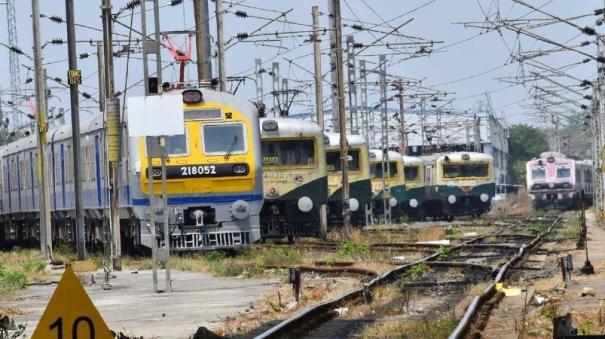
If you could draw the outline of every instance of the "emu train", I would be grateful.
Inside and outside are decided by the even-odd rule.
[[[590,205],[594,193],[593,189],[592,162],[588,160],[573,160],[562,154],[557,152],[542,152],[539,157],[531,160],[526,165],[527,190],[536,208],[554,208],[565,209],[576,208],[578,204],[578,194],[583,191],[585,196],[586,202]]]
[[[264,203],[261,213],[262,234],[264,238],[290,236],[319,236],[320,215],[322,206],[327,204],[327,181],[326,160],[324,147],[325,139],[320,126],[311,122],[288,118],[262,118],[261,123],[261,139],[264,185]]]
[[[440,154],[424,157],[426,194],[423,206],[427,216],[450,219],[458,215],[481,215],[489,210],[492,199],[495,195],[495,187],[493,159],[490,155],[473,152],[453,152],[455,153]]]
[[[406,190],[405,186],[404,167],[402,156],[400,153],[393,151],[388,151],[388,168],[384,162],[382,150],[372,149],[370,153],[372,181],[372,190],[374,198],[374,205],[378,214],[385,211],[384,204],[386,203],[392,217],[399,218],[403,215],[403,204],[406,199],[405,196]],[[386,184],[388,190],[384,189]]]
[[[121,159],[119,197],[120,216],[124,247],[142,245],[148,247],[156,240],[160,246],[169,239],[170,247],[177,250],[232,249],[260,240],[260,213],[263,201],[263,190],[258,111],[254,105],[229,93],[205,89],[190,88],[170,91],[163,94],[183,96],[185,134],[166,137],[168,198],[171,234],[162,234],[162,218],[150,213],[147,169],[151,164],[154,178],[161,177],[160,160],[155,158],[150,165],[147,161],[147,147],[143,137],[129,137],[126,128],[121,129]],[[0,184],[1,188],[0,213],[4,227],[2,234],[6,240],[26,241],[39,238],[38,211],[38,185],[35,179],[36,157],[36,137],[29,136],[1,148]],[[92,118],[81,121],[82,172],[86,235],[88,243],[99,243],[103,240],[102,226],[108,219],[109,196],[108,165],[105,151],[108,142],[102,114],[96,114]],[[53,241],[73,241],[75,237],[74,207],[75,203],[71,130],[69,124],[50,131],[46,147],[48,155],[52,217]],[[150,217],[156,217],[156,239],[152,239],[149,223]],[[152,187],[156,194],[162,190],[157,179]],[[168,120],[171,112],[166,112]]]

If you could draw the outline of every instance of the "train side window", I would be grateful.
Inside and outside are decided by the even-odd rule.
[[[242,154],[246,153],[246,136],[243,123],[223,123],[221,124],[206,124],[202,125],[202,139],[204,153],[210,155],[237,154]]]
[[[382,162],[376,162],[371,164],[370,168],[372,177],[376,178],[380,178],[383,177],[383,173]],[[389,162],[389,164],[390,178],[394,178],[398,176],[397,162]]]
[[[328,172],[337,172],[341,171],[341,166],[340,151],[326,151],[326,160],[327,168]],[[348,163],[349,167],[349,171],[360,171],[360,161],[359,156],[360,152],[359,149],[350,149],[348,153],[351,159]]]
[[[263,165],[268,166],[306,165],[313,165],[315,162],[315,144],[314,140],[263,140],[261,143],[262,149]]]
[[[416,181],[418,180],[419,170],[418,166],[405,166],[404,168],[404,172],[405,180],[408,181]]]

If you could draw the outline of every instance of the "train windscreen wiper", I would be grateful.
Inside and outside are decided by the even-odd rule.
[[[234,137],[232,141],[231,145],[230,145],[228,150],[224,157],[225,160],[227,160],[230,156],[232,152],[232,151],[236,144],[238,139],[238,136],[236,135],[234,135]]]

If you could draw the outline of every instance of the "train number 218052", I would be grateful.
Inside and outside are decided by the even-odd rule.
[[[184,176],[207,175],[216,175],[216,166],[212,165],[200,165],[198,166],[184,166],[180,167],[181,175]]]

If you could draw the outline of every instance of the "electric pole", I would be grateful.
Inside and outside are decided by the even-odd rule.
[[[115,96],[114,83],[114,76],[112,24],[112,7],[111,0],[102,0],[102,7],[103,35],[104,74],[105,84],[105,106],[104,110],[105,118],[107,150],[107,158],[109,165],[109,208],[112,243],[111,250],[112,248],[113,269],[117,271],[121,270],[121,235],[119,201],[119,165],[121,154],[121,128],[119,102]]]
[[[196,35],[196,50],[198,74],[198,82],[207,81],[212,79],[211,59],[209,27],[209,9],[208,0],[193,0],[194,8],[194,15]]]
[[[262,61],[260,58],[256,58],[255,61],[255,79],[256,97],[258,106],[263,105],[263,98],[264,94],[263,85],[263,78],[262,73],[264,73],[264,71],[262,67]]]
[[[338,115],[338,120],[340,136],[341,163],[342,177],[342,185],[343,227],[346,240],[350,238],[350,232],[349,228],[350,220],[349,197],[348,164],[348,145],[346,124],[344,86],[343,63],[342,36],[342,30],[340,4],[340,0],[330,0],[333,12],[335,43],[335,71],[337,80],[336,87]],[[333,115],[335,115],[335,111],[333,107]]]
[[[357,114],[357,92],[355,82],[355,66],[354,41],[353,36],[350,35],[346,37],[347,55],[347,63],[346,65],[347,69],[348,91],[349,106],[350,128],[350,134],[358,134],[358,126],[359,124]]]
[[[370,112],[367,107],[367,89],[366,64],[365,60],[359,60],[360,86],[360,96],[361,106],[360,113],[362,116],[362,123],[363,127],[362,129],[364,133],[365,140],[369,147],[371,146],[370,141],[370,127],[369,118]]]
[[[335,27],[341,25],[341,22],[336,23],[335,6],[335,0],[328,0],[329,20],[329,26],[334,29],[329,30],[330,54],[331,86],[330,85],[332,104],[332,126],[333,132],[339,132],[340,128],[339,119],[339,107],[338,80],[338,67],[342,67],[342,57],[340,65],[337,62],[336,54],[337,45],[342,46],[342,40],[337,44],[337,33]],[[340,5],[338,2],[338,8],[340,11]],[[340,29],[338,30],[342,36]],[[343,73],[341,69],[339,73]]]
[[[398,83],[399,97],[400,119],[400,139],[402,151],[401,153],[404,155],[407,155],[407,143],[405,129],[405,123],[404,100],[404,89],[403,80],[400,79]]]
[[[215,0],[215,10],[217,29],[217,37],[218,59],[219,85],[220,91],[225,91],[226,89],[225,57],[224,34],[223,27],[223,0]]]
[[[381,98],[381,120],[382,170],[382,177],[383,189],[382,196],[384,212],[385,223],[392,224],[390,200],[391,196],[389,183],[390,175],[389,146],[389,137],[388,133],[389,127],[388,121],[387,98],[386,60],[386,56],[382,53],[379,57],[380,84]]]
[[[85,260],[86,253],[85,244],[85,231],[83,205],[81,174],[81,164],[80,155],[81,149],[78,86],[81,81],[81,76],[80,72],[77,68],[76,41],[74,10],[74,4],[73,0],[66,0],[66,16],[69,66],[68,75],[68,83],[70,87],[71,116],[72,134],[72,148],[73,154],[75,202],[76,239],[77,255],[78,260]]]
[[[52,233],[50,209],[50,200],[48,182],[48,173],[46,159],[46,143],[47,139],[46,135],[48,127],[46,119],[44,75],[43,70],[41,45],[40,42],[40,13],[38,0],[32,0],[32,11],[33,33],[36,102],[37,124],[37,149],[38,159],[37,172],[38,176],[40,200],[40,213],[39,217],[40,225],[40,239],[41,251],[45,259],[49,260],[52,255]]]
[[[314,70],[315,90],[316,116],[317,122],[321,128],[322,132],[324,129],[323,100],[323,92],[321,68],[321,53],[320,49],[319,26],[319,6],[312,6],[313,32],[313,38],[314,60]]]
[[[104,111],[106,94],[105,91],[105,76],[104,51],[103,43],[98,41],[97,46],[97,58],[98,74],[99,104],[99,109],[101,112]]]

